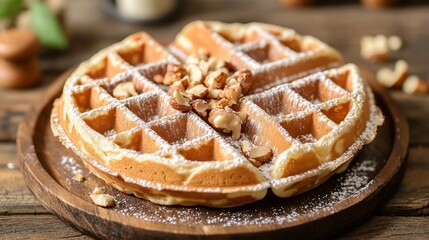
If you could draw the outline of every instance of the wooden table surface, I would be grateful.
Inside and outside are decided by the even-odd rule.
[[[301,9],[291,9],[283,7],[277,0],[262,1],[240,0],[233,1],[197,0],[188,0],[175,21],[163,25],[153,26],[139,26],[126,24],[105,14],[101,9],[101,1],[70,0],[67,12],[67,29],[71,37],[70,49],[62,53],[50,53],[41,55],[43,74],[42,83],[34,88],[23,90],[0,90],[0,239],[62,239],[91,239],[63,222],[43,207],[26,186],[20,170],[16,153],[16,134],[18,126],[25,114],[60,73],[86,59],[98,50],[115,42],[136,31],[145,30],[161,42],[168,42],[187,22],[198,19],[220,20],[229,22],[238,21],[242,22],[257,21],[282,25],[295,29],[300,33],[314,35],[342,52],[347,62],[353,62],[372,70],[385,66],[392,66],[394,61],[382,64],[372,64],[359,57],[359,45],[360,37],[367,34],[395,34],[401,36],[405,43],[404,48],[394,54],[394,59],[405,59],[410,64],[411,72],[429,80],[429,4],[410,1],[405,7],[379,11],[369,10],[363,7],[357,1],[337,1],[342,4],[329,3],[316,7]],[[396,91],[391,91],[393,97],[409,120],[410,130],[410,141],[408,165],[403,179],[396,193],[377,211],[364,222],[357,224],[351,229],[347,229],[338,235],[338,239],[358,239],[362,238],[381,239],[429,239],[429,95],[421,96],[412,96]]]

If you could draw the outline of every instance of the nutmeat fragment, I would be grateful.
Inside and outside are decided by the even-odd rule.
[[[258,167],[259,166],[270,159],[272,155],[272,151],[270,148],[263,146],[259,146],[255,145],[251,142],[248,140],[243,140],[241,141],[240,142],[240,147],[243,153],[248,159],[253,164]],[[255,162],[260,163],[255,165]]]
[[[242,121],[240,115],[236,112],[235,112],[231,109],[230,109],[215,108],[210,111],[208,120],[212,125],[214,127],[218,129],[223,131],[225,133],[232,133],[232,138],[236,140],[240,139],[241,131],[241,127]]]
[[[386,87],[394,87],[398,88],[401,87],[409,73],[409,67],[407,62],[403,60],[398,60],[395,64],[395,66],[393,70],[392,70],[388,68],[383,68],[378,71],[376,75],[376,78],[379,83]]]
[[[102,189],[98,187],[96,187],[90,195],[90,197],[95,204],[99,206],[106,207],[111,207],[115,205],[115,200],[113,196],[112,195],[103,193]]]
[[[411,75],[413,76],[409,76],[404,82],[403,87],[402,89],[404,93],[411,94],[424,94],[428,93],[428,83],[423,79],[415,75]]]
[[[119,83],[114,89],[112,94],[113,94],[114,97],[121,100],[124,99],[134,96],[137,96],[138,94],[133,83],[134,82],[122,82],[124,83]]]

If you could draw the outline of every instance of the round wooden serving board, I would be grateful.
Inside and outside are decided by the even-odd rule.
[[[65,148],[51,133],[49,119],[53,100],[58,97],[68,73],[64,73],[52,86],[41,101],[34,105],[19,129],[17,144],[22,169],[28,186],[45,207],[51,210],[60,218],[84,232],[94,236],[110,239],[119,239],[216,238],[230,238],[257,239],[263,237],[276,238],[315,238],[328,237],[343,231],[352,225],[370,215],[372,211],[383,203],[399,183],[402,173],[408,147],[409,135],[407,122],[385,90],[375,83],[371,75],[366,74],[376,95],[378,104],[385,116],[385,123],[379,128],[376,139],[361,150],[347,170],[341,174],[337,174],[315,189],[295,197],[283,199],[269,193],[263,200],[240,207],[221,209],[203,207],[161,206],[120,192],[106,185],[86,169],[79,158],[72,151]],[[92,203],[89,195],[97,185],[115,197],[116,205],[111,208],[99,207]],[[72,179],[76,173],[82,173],[86,181],[79,182]]]

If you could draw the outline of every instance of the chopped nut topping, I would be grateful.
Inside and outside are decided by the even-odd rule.
[[[402,85],[404,81],[408,75],[408,64],[404,60],[400,60],[396,62],[394,71],[388,68],[383,68],[378,71],[376,75],[376,78],[379,83],[386,87],[402,87]]]
[[[379,34],[375,36],[366,36],[362,37],[361,42],[361,56],[364,58],[374,62],[383,61],[388,59],[391,51],[395,51],[399,50],[402,46],[402,39],[397,36],[393,36],[387,37],[384,35]]]
[[[271,149],[263,146],[256,146],[252,148],[249,153],[249,157],[256,160],[260,162],[264,162],[270,159],[272,153]]]
[[[230,71],[235,69],[230,63],[211,57],[206,53],[200,53],[187,57],[185,65],[168,64],[166,73],[164,77],[156,75],[153,80],[171,86],[168,92],[170,99],[170,105],[175,109],[182,111],[187,111],[194,109],[197,114],[204,118],[208,118],[209,123],[217,129],[226,133],[231,133],[234,139],[239,139],[241,134],[241,125],[245,122],[247,115],[242,112],[236,112],[230,108],[238,103],[243,94],[248,92],[253,81],[252,74],[249,70],[244,69],[236,72],[228,78]]]
[[[241,131],[241,119],[239,115],[235,112],[233,110],[229,109],[214,108],[210,112],[208,121],[216,128],[221,130],[225,133],[231,133],[232,131],[232,138],[236,140],[240,139]]]
[[[377,62],[386,60],[389,56],[389,50],[387,42],[387,38],[383,35],[378,35],[374,37],[370,36],[364,36],[361,40],[361,55],[362,57],[371,61]]]
[[[248,140],[242,140],[244,141],[240,141],[240,146],[244,154],[252,163],[253,164],[258,167],[259,166],[270,159],[272,155],[272,152],[270,148],[263,146],[257,146],[252,143]],[[259,163],[259,165],[255,165],[255,161]]]
[[[171,107],[180,111],[187,111],[192,109],[192,107],[190,104],[190,99],[187,98],[182,95],[182,93],[176,90],[174,92],[172,97],[170,97],[170,103]]]
[[[259,167],[262,166],[263,163],[252,158],[248,158],[248,161],[252,163],[255,167]]]
[[[164,76],[161,75],[161,74],[157,74],[153,76],[153,80],[157,83],[163,84],[162,83],[164,82]]]
[[[222,89],[209,89],[208,92],[207,98],[212,99],[219,99],[220,97],[220,95],[222,91]]]
[[[169,90],[168,93],[171,97],[175,91],[184,92],[185,92],[186,88],[187,88],[188,84],[187,78],[186,77],[181,80],[175,82],[171,85]]]
[[[200,69],[204,77],[205,76],[207,75],[209,71],[209,67],[208,63],[204,60],[201,60],[198,64],[198,66]]]
[[[203,78],[203,74],[201,70],[197,65],[193,64],[190,64],[185,66],[186,69],[188,74],[189,74],[189,78],[191,83],[202,83]]]
[[[402,40],[400,37],[394,35],[389,37],[388,37],[387,41],[388,43],[389,49],[393,51],[397,51],[401,49],[402,45],[403,45]]]
[[[199,84],[195,86],[186,90],[186,92],[191,94],[193,99],[201,99],[206,97],[208,93],[208,89],[202,84]]]
[[[226,85],[223,90],[220,94],[220,97],[228,99],[231,103],[228,105],[231,106],[237,104],[239,99],[242,95],[242,88],[235,78],[231,78],[227,81]]]
[[[210,73],[205,77],[204,82],[205,86],[211,89],[221,89],[223,88],[225,84],[227,79],[227,75],[226,73],[219,70],[217,70]]]
[[[115,205],[115,201],[113,196],[108,194],[104,194],[100,188],[96,187],[93,192],[94,193],[90,194],[90,197],[95,204],[99,206],[106,207],[111,207]]]
[[[411,94],[424,94],[428,93],[428,83],[423,79],[417,76],[413,75],[406,78],[405,82],[404,80],[403,88],[402,89],[404,93]]]
[[[187,75],[186,69],[181,65],[169,63],[167,67],[166,73],[164,77],[163,84],[167,85],[171,85],[175,82],[180,80]]]
[[[133,83],[134,82],[122,82],[124,83],[120,83],[114,88],[113,92],[113,96],[116,98],[121,100],[124,99],[134,96],[138,95],[138,94]]]
[[[232,77],[236,79],[239,84],[241,85],[243,94],[247,94],[250,89],[250,88],[253,83],[253,76],[249,69],[243,69],[234,73]]]
[[[215,102],[215,107],[224,108],[226,108],[228,105],[229,101],[226,99],[220,99],[216,101]]]
[[[198,114],[198,115],[202,117],[206,117],[208,113],[209,107],[209,105],[205,100],[199,99],[192,101],[192,106]]]
[[[73,178],[74,178],[75,181],[82,182],[84,181],[84,176],[80,173],[76,173]]]

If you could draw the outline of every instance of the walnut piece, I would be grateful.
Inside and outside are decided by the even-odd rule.
[[[173,92],[172,96],[170,96],[170,98],[169,102],[172,108],[173,108],[180,111],[188,111],[192,109],[192,107],[190,104],[190,99],[184,96],[183,96],[182,92],[176,90],[176,91]]]
[[[401,87],[404,82],[404,81],[408,75],[409,71],[408,67],[408,63],[403,60],[399,60],[395,63],[395,67],[394,70],[392,70],[388,68],[383,68],[378,71],[376,75],[376,78],[378,82],[384,86],[389,88],[394,87],[396,88]]]
[[[124,99],[134,96],[138,95],[138,94],[133,83],[134,82],[122,82],[124,83],[119,83],[114,89],[112,94],[113,94],[114,97],[121,100]]]
[[[171,86],[168,92],[170,97],[169,101],[171,106],[175,109],[181,111],[188,111],[192,109],[200,116],[208,121],[215,128],[225,133],[231,133],[233,139],[239,139],[241,135],[241,125],[246,121],[247,115],[243,112],[236,112],[231,108],[238,103],[243,94],[248,92],[253,82],[252,72],[244,69],[236,72],[229,78],[230,71],[235,71],[234,66],[229,63],[211,56],[204,52],[200,52],[197,54],[188,56],[184,65],[168,64],[165,76],[155,75],[153,81]]]
[[[197,65],[193,64],[189,64],[185,66],[187,72],[189,76],[190,82],[191,83],[198,83],[198,84],[202,83],[203,79],[203,74],[201,70]]]
[[[229,78],[223,90],[220,94],[220,97],[223,98],[230,100],[228,105],[231,106],[237,104],[239,99],[242,95],[242,88],[235,78]]]
[[[384,35],[379,34],[375,36],[366,36],[362,37],[361,42],[361,56],[364,58],[375,62],[384,61],[388,59],[391,51],[398,51],[403,46],[402,39],[399,37],[394,35],[388,37]]]
[[[219,70],[215,70],[217,71],[210,72],[205,78],[204,81],[204,85],[209,88],[212,89],[221,89],[223,88],[225,84],[227,79],[227,75],[226,73]]]
[[[245,95],[249,92],[250,88],[254,81],[252,73],[247,69],[243,69],[236,72],[232,75],[232,78],[235,78],[239,84],[240,84],[242,89],[242,93]]]
[[[82,182],[84,181],[84,176],[80,173],[76,173],[73,178],[75,181]]]
[[[208,89],[202,84],[199,84],[197,85],[187,89],[186,92],[192,95],[192,99],[201,99],[206,97],[208,93]]]
[[[193,108],[198,114],[198,115],[202,117],[206,117],[208,113],[209,108],[209,104],[204,100],[202,99],[193,100],[191,104]]]
[[[103,192],[100,187],[96,187],[93,192],[93,193],[90,194],[90,197],[95,204],[99,206],[106,207],[111,207],[115,205],[115,200],[113,196],[108,194],[103,193]]]
[[[428,83],[423,79],[415,75],[413,75],[408,77],[407,77],[405,81],[404,82],[403,87],[402,89],[404,93],[411,94],[424,94],[428,93]]]
[[[375,37],[371,36],[366,36],[362,37],[361,42],[361,56],[366,59],[371,61],[378,62],[387,60],[389,57],[389,49],[386,36],[382,35],[376,35]]]
[[[242,140],[244,141],[240,141],[240,145],[241,149],[244,154],[249,160],[253,164],[258,167],[259,166],[270,159],[272,155],[272,151],[270,148],[263,146],[257,146],[252,143],[248,140]],[[255,162],[260,163],[255,165]]]
[[[163,80],[163,84],[167,85],[171,85],[175,82],[180,80],[187,75],[186,69],[181,65],[177,64],[173,64],[172,63],[168,64],[166,72]]]
[[[239,115],[231,109],[214,108],[210,111],[208,121],[216,128],[223,131],[225,133],[232,133],[232,138],[237,141],[240,137],[241,133],[241,119]]]

